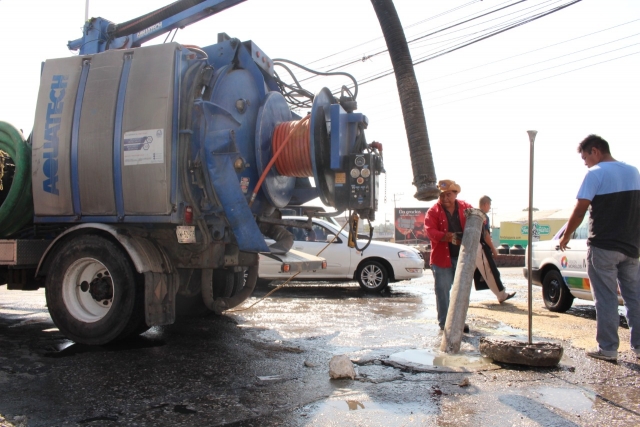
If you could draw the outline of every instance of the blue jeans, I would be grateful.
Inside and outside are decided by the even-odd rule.
[[[598,347],[603,354],[616,357],[619,344],[618,328],[619,324],[618,303],[618,286],[627,311],[627,319],[630,331],[630,339],[631,349],[640,356],[640,280],[639,262],[637,258],[629,257],[619,252],[589,247],[587,254],[587,271],[591,285],[591,290],[594,300],[596,311],[596,324],[597,328],[596,339]]]
[[[438,323],[441,329],[444,329],[445,324],[450,300],[450,293],[454,279],[457,263],[457,258],[451,258],[452,267],[446,268],[438,267],[432,264],[431,267],[435,282],[435,289],[436,303]]]

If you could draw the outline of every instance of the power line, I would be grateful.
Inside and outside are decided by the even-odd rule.
[[[351,60],[348,64],[337,62],[318,67],[320,69],[327,69],[330,67],[335,67],[334,69],[347,67],[347,66],[366,61],[366,60],[383,53],[387,52],[386,49],[371,55]],[[456,8],[423,21],[427,21],[439,16],[444,15],[453,11],[461,8],[462,6]],[[305,81],[310,80],[316,77],[315,75],[303,78],[299,81]],[[468,17],[473,16],[473,14],[469,14],[461,19],[465,19]],[[463,5],[465,7],[475,2],[473,2]],[[417,24],[413,24],[404,28],[409,28]],[[341,53],[351,50],[351,48],[340,52]],[[451,24],[451,22],[444,24],[445,26]],[[509,2],[505,2],[498,5],[499,6]],[[548,0],[545,2],[554,1],[552,0]],[[327,58],[335,55],[329,55]],[[490,10],[488,8],[484,10]],[[557,1],[562,1],[560,0],[554,0]]]
[[[463,44],[444,51],[439,52],[428,57],[424,57],[413,62],[414,66],[453,52],[463,48],[487,39],[507,31],[549,15],[582,1],[583,0],[573,0],[571,2],[535,16],[517,23],[510,25],[505,28],[498,30],[481,37],[479,37]],[[359,84],[360,86],[390,75],[394,73],[392,69],[380,75],[371,78]]]
[[[473,70],[498,63],[542,50],[560,45],[566,43],[574,41],[593,35],[597,34],[617,28],[626,25],[640,21],[640,18],[600,30],[580,36],[542,47],[525,52],[514,55],[494,61],[483,64],[438,77],[426,80],[424,82],[434,81],[443,78]]]
[[[426,106],[425,109],[438,107],[467,100],[489,95],[524,86],[546,80],[581,70],[628,57],[635,55],[640,54],[640,51],[638,51],[605,60],[566,71],[552,75],[543,77],[538,79],[491,91],[454,100]],[[397,115],[393,116],[388,116],[378,121],[382,121],[400,116]],[[612,50],[606,53],[614,52]]]
[[[522,56],[567,43],[611,30],[639,21],[640,19],[637,19],[630,21],[583,35],[545,46],[497,60],[462,70],[437,77],[421,80],[419,84],[435,81],[447,77],[475,70],[487,66],[499,63],[504,61]],[[631,36],[620,38],[613,41],[577,51],[569,53],[563,56],[568,56],[582,51],[601,46],[632,37],[639,34],[636,34]],[[438,91],[446,89],[475,81],[473,80],[457,85],[449,86],[445,88],[436,90]],[[397,89],[393,89],[382,93],[395,92]],[[543,62],[547,62],[548,60],[535,63],[529,65],[536,65]],[[524,67],[513,69],[509,71],[514,71]],[[557,59],[561,57],[557,57],[552,59]],[[481,80],[484,78],[476,79],[477,80]]]
[[[449,26],[419,37],[406,42],[410,44],[422,39],[459,26],[480,18],[487,16],[505,9],[527,1],[528,0],[520,0],[516,2],[503,7],[477,16],[454,24]],[[347,63],[337,66],[329,71],[345,67],[352,64],[365,61],[381,54],[388,52],[388,48],[375,53]]]
[[[381,53],[388,52],[385,49],[384,51],[376,53],[363,58],[359,58],[348,63],[340,65],[340,67],[346,67],[369,59]],[[548,0],[540,4],[522,9],[524,11],[531,9],[538,10],[542,9],[542,5],[546,3],[558,3],[563,0]],[[407,42],[410,44],[418,42],[426,36],[422,36]],[[463,39],[469,35],[463,35],[455,38],[454,40],[458,40]],[[508,5],[509,6],[501,7],[498,11],[522,2],[519,2]],[[505,23],[488,28],[485,28],[483,31],[493,28],[499,27]],[[311,76],[301,80],[303,81],[310,80],[316,76]],[[449,29],[458,25],[458,23],[442,29]],[[481,17],[492,13],[496,11],[496,10],[482,14]],[[467,29],[480,25],[482,23],[478,23],[466,28]],[[485,23],[493,21],[500,18],[495,18],[483,22]],[[463,19],[474,16],[471,14],[461,18]],[[375,77],[378,73],[374,73],[368,77]],[[506,16],[512,15],[520,12],[516,12],[505,15]],[[335,66],[337,64],[330,64],[325,67]],[[475,20],[475,17],[467,20],[467,21]],[[501,6],[508,2],[506,2],[496,6]],[[413,48],[412,51],[416,51],[418,49]],[[443,24],[446,26],[452,23]],[[443,42],[445,43],[452,40],[448,40]],[[452,32],[457,32],[461,30],[456,30]],[[437,43],[443,44],[442,41]],[[439,35],[434,38],[440,37]],[[435,31],[440,32],[441,30]]]
[[[439,14],[418,22],[410,25],[404,28],[410,28],[423,23],[431,20],[445,15],[453,12],[483,0],[475,0],[454,8]],[[306,65],[310,65],[315,63],[332,57],[356,48],[370,43],[384,38],[382,36],[362,43],[335,53],[313,61]]]
[[[513,20],[491,27],[484,29],[483,37],[477,37],[470,41],[449,47],[433,53],[429,56],[424,56],[414,61],[414,65],[441,56],[482,40],[512,29],[560,10],[573,4],[580,2],[582,0],[575,0],[552,9],[548,9],[536,15],[522,15],[515,20]],[[372,74],[364,78],[364,84],[387,76],[393,74],[393,69],[388,69]],[[541,10],[540,5],[536,5],[523,10],[532,9],[537,11]],[[487,34],[485,31],[492,28],[499,28],[497,30]],[[562,0],[550,0],[544,3],[558,3]],[[461,36],[456,39],[462,39],[467,36]],[[480,25],[476,23],[474,26]],[[476,33],[482,33],[482,31]]]
[[[578,62],[593,58],[614,52],[636,46],[640,44],[640,42],[625,46],[620,48],[597,54],[591,56],[568,62],[550,67],[524,74],[502,80],[499,82],[495,82],[472,88],[474,89],[478,89],[489,86],[520,78],[546,71]],[[438,97],[430,98],[431,100],[438,99],[449,96],[460,94],[469,91],[467,90],[457,92],[444,95]]]
[[[531,16],[531,12],[536,12],[540,10],[544,10],[544,3],[550,3],[552,4],[559,3],[563,0],[547,0],[541,4],[537,4],[530,7],[527,7],[521,10],[508,13],[498,18],[494,18],[466,27],[464,30],[470,29],[479,25],[489,23],[498,19],[508,17],[525,11],[526,13],[498,23],[492,26],[484,28],[480,31],[474,32],[455,37],[453,40],[459,40],[471,35],[482,33],[495,28],[502,28],[512,22],[519,22],[518,20],[524,17]],[[463,30],[461,29],[450,32],[449,35]],[[441,37],[445,35],[434,37],[436,38]],[[420,48],[423,45],[417,44]],[[443,42],[451,41],[450,39]],[[437,43],[443,43],[442,41]],[[434,42],[429,44],[435,44]],[[430,38],[429,42],[431,42]]]
[[[434,93],[475,82],[489,78],[494,77],[537,65],[552,61],[569,56],[611,44],[620,41],[640,35],[640,32],[632,35],[607,42],[599,45],[593,46],[566,54],[565,54],[534,63],[515,68],[472,80],[441,88],[430,91],[430,93]],[[612,50],[599,54],[580,59],[580,60],[568,62],[560,65],[561,66],[582,60],[587,59],[607,53],[610,53],[625,48],[637,45],[638,43],[626,46],[622,48]],[[543,71],[557,67],[557,66],[552,67],[537,71],[535,72]],[[514,77],[517,78],[531,74],[529,73]],[[510,78],[509,80],[514,78]]]
[[[474,17],[474,15],[470,14],[462,18],[465,22],[456,22],[454,21],[444,24],[444,27],[426,36],[435,34],[445,30],[453,28],[462,24],[463,23],[467,23],[481,17],[488,15],[515,5],[521,3],[526,0],[521,0],[514,3],[512,3],[506,6],[499,7],[509,2],[500,3],[498,9],[490,11]],[[330,64],[319,68],[324,69],[330,67],[335,67],[331,69],[345,68],[351,65],[365,61],[388,51],[389,50],[385,49],[367,56],[358,58],[349,62],[338,65],[339,63]],[[424,35],[408,42],[410,44],[424,39],[425,35]],[[299,80],[302,81],[308,81],[318,76],[310,76]],[[543,3],[558,2],[563,0],[548,0]],[[539,5],[538,5],[523,9],[525,10],[541,6]],[[457,38],[459,39],[465,37],[465,35]],[[473,26],[481,25],[479,23]],[[469,3],[463,6],[467,6]],[[489,10],[490,8],[484,9]]]
[[[586,65],[585,66],[570,70],[528,82],[523,83],[505,88],[468,97],[457,100],[442,103],[428,106],[427,108],[431,108],[435,107],[449,104],[461,101],[504,91],[534,83],[552,78],[591,67],[627,57],[638,54],[640,54],[640,51],[639,51],[595,63]]]

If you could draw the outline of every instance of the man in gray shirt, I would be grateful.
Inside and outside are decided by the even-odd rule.
[[[576,204],[559,245],[561,250],[565,251],[573,233],[583,220],[586,211],[590,206],[589,230],[587,260],[587,272],[596,309],[597,349],[586,352],[589,357],[616,362],[619,345],[618,328],[619,323],[618,304],[618,287],[627,310],[627,319],[630,331],[631,350],[640,358],[640,279],[639,273],[640,239],[640,175],[637,168],[615,160],[611,155],[608,143],[598,135],[590,135],[578,145],[578,151],[589,169],[578,192]]]

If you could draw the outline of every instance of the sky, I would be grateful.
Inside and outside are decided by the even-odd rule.
[[[609,141],[614,158],[640,167],[640,143],[636,124],[640,114],[640,0],[582,0],[559,11],[459,49],[434,57],[515,21],[573,2],[569,0],[394,0],[408,41],[414,63],[431,57],[415,67],[438,179],[454,179],[462,188],[459,198],[476,205],[480,195],[490,195],[497,216],[521,210],[528,206],[530,145],[527,130],[538,130],[534,146],[534,207],[542,210],[571,208],[586,169],[575,147],[585,137],[594,132]],[[372,80],[392,69],[378,20],[369,0],[249,0],[177,32],[174,42],[203,46],[214,44],[220,31],[242,40],[252,40],[272,58],[286,58],[323,72],[335,68],[352,74],[359,81],[358,110],[369,118],[366,140],[382,142],[386,173],[380,178],[378,222],[393,221],[393,208],[428,207],[434,202],[420,202],[413,198],[415,191],[405,128],[393,74]],[[87,0],[0,0],[0,119],[29,132],[33,123],[41,62],[49,58],[72,56],[66,42],[80,37]],[[165,0],[126,1],[118,0],[90,0],[88,16],[100,16],[118,24],[172,2]],[[294,71],[304,87],[315,93],[325,86],[334,91],[350,81],[342,77],[312,78],[302,70]],[[164,42],[162,36],[150,44]]]

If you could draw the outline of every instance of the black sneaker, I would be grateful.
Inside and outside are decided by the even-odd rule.
[[[607,355],[603,353],[600,349],[594,349],[596,350],[586,352],[586,355],[593,358],[612,362],[616,362],[617,360],[617,355]]]
[[[470,331],[469,325],[467,324],[465,324],[463,330],[464,333],[469,333]],[[444,329],[444,327],[440,327],[440,330],[443,331]]]

